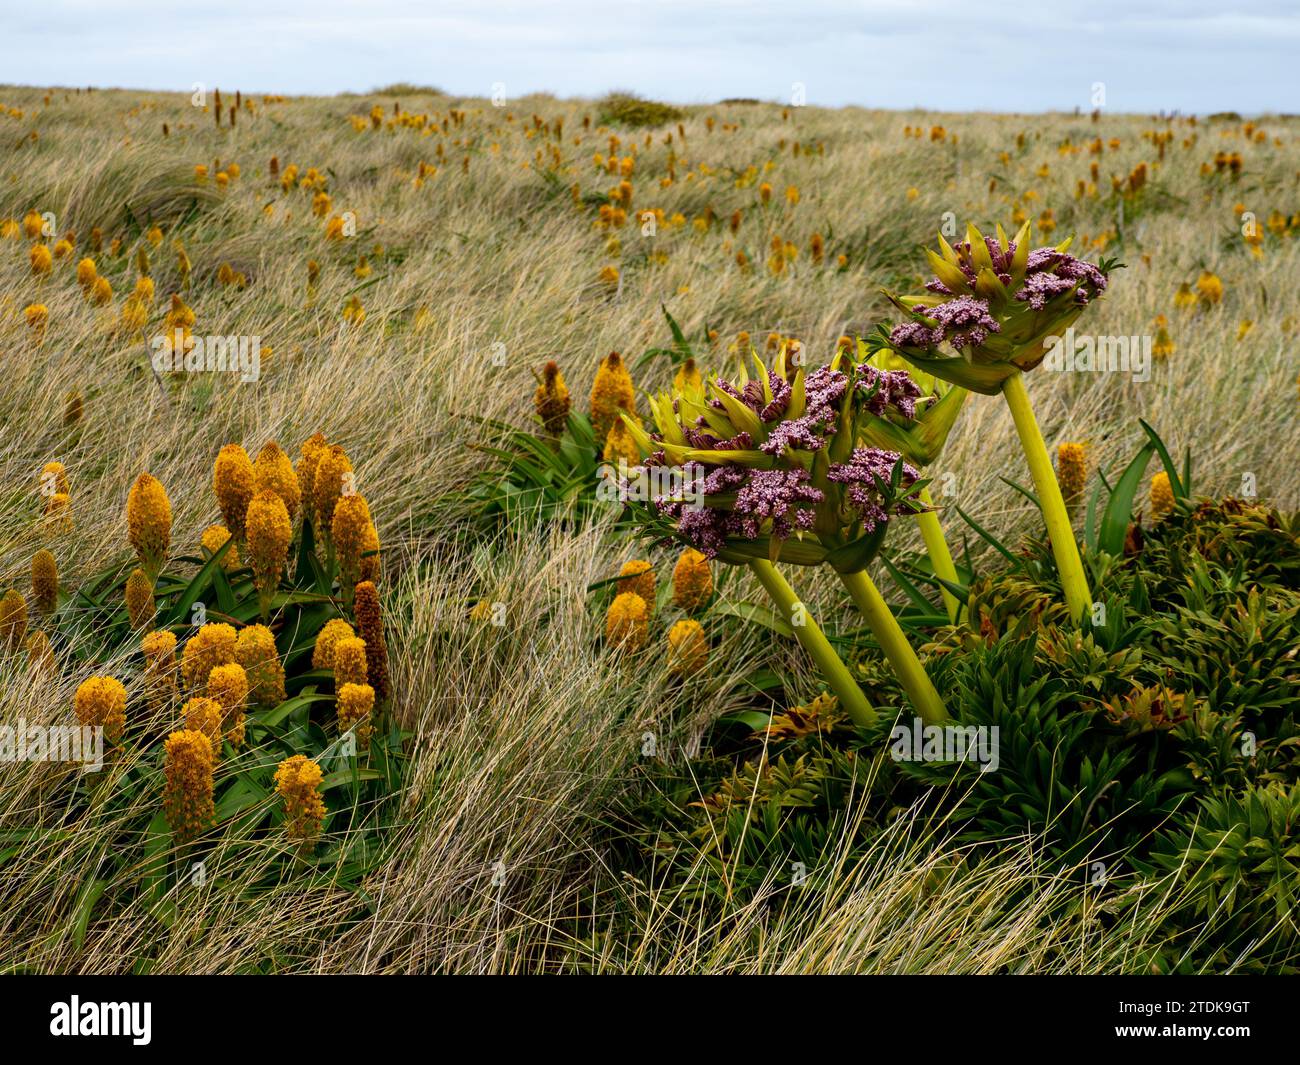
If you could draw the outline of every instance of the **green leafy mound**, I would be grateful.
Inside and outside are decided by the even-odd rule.
[[[1220,502],[1183,500],[1120,559],[1107,559],[1096,595],[1105,619],[1079,632],[1061,612],[1046,543],[1030,543],[1012,570],[971,581],[968,621],[941,629],[926,648],[927,668],[945,696],[956,725],[998,727],[997,771],[981,772],[976,763],[895,760],[890,729],[911,720],[901,691],[875,648],[859,647],[855,664],[875,703],[894,708],[871,733],[851,727],[829,696],[771,717],[747,713],[720,724],[704,757],[683,767],[660,766],[626,827],[642,863],[657,863],[676,847],[672,874],[698,894],[711,894],[690,869],[702,857],[717,870],[718,901],[756,892],[774,868],[804,863],[811,883],[835,875],[827,860],[850,832],[853,852],[863,854],[901,811],[919,807],[949,842],[992,854],[1028,832],[1040,839],[1054,865],[1087,872],[1085,885],[1105,921],[1119,920],[1154,880],[1165,888],[1163,941],[1133,962],[1143,972],[1237,968],[1276,972],[1300,971],[1300,933],[1293,913],[1300,887],[1300,519],[1254,503],[1229,498]],[[872,816],[864,821],[846,816],[848,794],[870,788]]]
[[[645,99],[630,93],[610,93],[599,102],[598,121],[601,125],[612,126],[616,125],[636,128],[661,126],[671,122],[679,121],[686,116],[683,110],[672,105]]]

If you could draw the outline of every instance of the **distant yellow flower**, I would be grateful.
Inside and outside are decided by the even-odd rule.
[[[378,591],[374,582],[366,580],[357,584],[354,597],[354,609],[358,634],[366,643],[367,673],[368,683],[372,686],[379,700],[387,699],[390,691],[387,650]]]
[[[1157,333],[1152,346],[1152,357],[1159,360],[1167,358],[1176,351],[1176,346],[1165,326],[1161,325],[1157,329]]]
[[[341,619],[332,619],[325,624],[318,634],[313,650],[312,665],[313,669],[333,669],[336,645],[343,639],[355,638],[356,634],[349,623]]]
[[[1254,321],[1250,319],[1242,319],[1239,323],[1236,335],[1237,342],[1243,340],[1254,328]]]
[[[549,361],[544,366],[541,381],[534,392],[534,408],[546,431],[554,435],[561,433],[565,428],[571,407],[571,398],[558,365],[555,361]]]
[[[693,357],[687,357],[684,361],[674,377],[673,390],[677,395],[684,395],[691,396],[702,395],[704,387],[703,377],[698,368]]]
[[[29,250],[30,269],[33,274],[39,276],[49,275],[52,268],[52,257],[50,249],[47,245],[38,243],[33,245]]]
[[[598,277],[601,284],[610,289],[615,289],[618,287],[620,275],[618,269],[613,265],[605,265],[600,271]]]
[[[301,504],[301,488],[291,460],[275,441],[268,441],[261,449],[254,464],[254,487],[256,491],[271,491],[280,497],[283,502],[291,520],[295,517]]]
[[[15,589],[8,589],[0,599],[0,648],[16,651],[21,648],[28,624],[28,614],[26,602],[21,593]]]
[[[1059,445],[1057,452],[1057,478],[1063,496],[1067,502],[1078,498],[1085,488],[1087,477],[1087,444],[1068,442]]]
[[[23,229],[26,237],[33,240],[42,235],[44,224],[43,217],[32,209],[24,216],[23,223]]]
[[[24,316],[26,323],[38,338],[43,334],[48,324],[49,314],[47,307],[42,304],[32,304],[24,307]]]
[[[18,239],[21,235],[21,227],[18,222],[11,218],[6,218],[0,224],[0,239]]]
[[[201,732],[187,729],[172,732],[165,742],[164,773],[165,777],[164,800],[165,815],[177,842],[182,845],[192,841],[216,819],[213,798],[213,753],[211,741]]]
[[[1222,281],[1214,274],[1208,270],[1202,272],[1196,283],[1196,288],[1200,301],[1207,306],[1217,305],[1222,299],[1224,291]]]
[[[364,751],[369,749],[372,727],[371,716],[375,702],[375,691],[369,684],[346,683],[338,688],[337,701],[338,726],[340,733],[353,729],[359,750]]]
[[[155,604],[153,592],[153,583],[141,568],[136,568],[131,573],[125,585],[125,601],[131,626],[134,630],[140,630],[152,619],[155,612]]]
[[[129,494],[127,505],[127,519],[129,540],[148,575],[156,578],[168,556],[172,518],[170,503],[164,488],[158,480],[148,473],[140,473]]]
[[[684,549],[674,568],[672,579],[674,605],[689,613],[694,613],[706,605],[713,592],[713,580],[708,560],[701,552],[689,547]]]
[[[125,300],[122,306],[119,322],[119,327],[122,332],[132,334],[141,331],[148,320],[148,312],[146,306],[135,294]]]
[[[31,572],[33,599],[38,610],[43,614],[52,614],[57,607],[59,582],[56,559],[49,550],[41,549],[32,556]]]
[[[244,538],[248,506],[254,494],[254,478],[252,464],[244,448],[238,444],[227,444],[221,448],[214,465],[213,486],[226,527],[237,541]]]
[[[222,705],[216,700],[205,696],[196,696],[186,702],[181,711],[185,729],[203,734],[209,741],[214,764],[219,758],[222,750],[223,736],[222,731],[224,712]]]
[[[602,447],[610,430],[619,419],[620,411],[634,412],[635,403],[635,389],[631,377],[618,352],[611,352],[599,365],[593,384],[591,395],[591,420],[596,440]]]
[[[161,245],[163,238],[163,233],[160,227],[156,225],[150,228],[146,233],[146,238],[151,245],[156,248]]]
[[[53,252],[54,259],[64,259],[70,256],[74,249],[73,244],[66,239],[61,239],[54,245]]]
[[[644,646],[648,633],[649,609],[644,599],[635,593],[619,593],[608,607],[606,622],[606,640],[610,645],[634,652]]]
[[[346,303],[342,312],[344,320],[355,326],[360,326],[365,320],[366,312],[362,303],[358,296],[353,295]]]
[[[202,164],[194,165],[193,171],[196,183],[202,184],[206,182],[208,175],[208,167]]]
[[[771,202],[772,191],[772,187],[768,182],[762,182],[759,187],[759,194],[761,203],[765,205]]]
[[[638,594],[644,600],[648,607],[652,608],[655,601],[655,576],[651,562],[641,559],[635,559],[629,561],[622,566],[618,583],[618,592]]]
[[[276,788],[284,803],[286,832],[290,839],[299,841],[309,847],[320,833],[326,811],[320,792],[323,776],[319,764],[299,754],[286,759],[279,764],[275,774]]]
[[[95,261],[91,258],[83,258],[78,264],[76,270],[77,283],[84,289],[93,285],[98,277]]]
[[[46,497],[60,493],[68,494],[70,490],[70,485],[64,464],[57,461],[51,461],[42,468],[39,477],[39,491]]]
[[[680,675],[689,675],[700,671],[706,665],[708,654],[708,642],[700,623],[691,619],[677,621],[670,629],[668,635],[669,652],[668,656],[669,672]]]
[[[223,525],[215,524],[205,529],[201,537],[201,545],[206,557],[212,557],[221,549],[230,538],[230,533]],[[232,572],[240,567],[240,557],[237,544],[232,543],[229,549],[222,559],[221,566],[227,572]]]
[[[252,625],[240,630],[236,643],[235,654],[236,660],[245,670],[250,687],[251,698],[262,707],[274,707],[285,699],[285,671],[277,650],[272,632],[263,625]]]
[[[1163,470],[1153,476],[1150,486],[1150,498],[1151,514],[1153,522],[1161,521],[1171,512],[1174,504],[1174,498],[1169,475]]]
[[[111,303],[113,296],[113,291],[110,281],[105,277],[98,275],[90,286],[87,296],[91,303],[97,306],[103,306]]]
[[[215,666],[210,670],[205,695],[221,704],[223,711],[222,726],[226,737],[236,749],[243,745],[245,730],[245,710],[250,688],[246,672],[236,661]]]
[[[360,638],[344,636],[334,644],[332,670],[334,674],[336,690],[344,684],[362,684],[367,682],[368,672],[365,641]]]
[[[127,698],[125,687],[113,676],[91,676],[77,688],[74,698],[74,709],[79,723],[85,727],[101,727],[107,741],[116,745],[124,730]]]
[[[236,633],[233,627],[225,623],[207,623],[188,639],[182,652],[182,673],[186,689],[192,691],[206,684],[212,670],[215,666],[235,662]]]
[[[155,294],[155,288],[153,280],[148,276],[139,276],[137,280],[133,293],[142,304],[152,304]]]

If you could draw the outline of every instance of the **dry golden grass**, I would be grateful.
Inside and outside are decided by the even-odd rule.
[[[0,584],[25,587],[31,554],[51,545],[66,584],[128,558],[123,502],[137,473],[151,471],[171,492],[176,550],[192,549],[217,515],[209,471],[221,445],[279,440],[290,451],[317,430],[348,448],[383,541],[395,694],[414,747],[405,811],[360,915],[350,894],[292,883],[249,895],[273,849],[248,847],[204,889],[179,898],[184,919],[164,939],[141,904],[99,906],[76,942],[77,891],[112,827],[91,824],[16,857],[0,841],[0,968],[119,972],[151,947],[156,970],[522,971],[556,967],[669,971],[1106,971],[1124,967],[1144,933],[1081,922],[1045,944],[1033,920],[1061,888],[1033,860],[1032,841],[1008,847],[1005,863],[968,868],[917,899],[938,858],[905,830],[833,891],[772,920],[762,901],[739,907],[724,927],[699,925],[691,907],[651,884],[622,889],[645,931],[641,942],[576,941],[571,918],[620,875],[594,840],[638,758],[638,736],[649,727],[689,749],[738,698],[737,679],[776,653],[810,695],[819,687],[796,652],[752,638],[713,651],[718,667],[682,691],[603,652],[585,586],[614,573],[632,549],[611,540],[606,525],[466,543],[466,486],[484,463],[478,416],[524,424],[539,364],[557,358],[581,408],[599,357],[614,349],[633,356],[665,340],[661,300],[693,338],[712,327],[719,361],[737,333],[797,335],[820,358],[842,333],[867,332],[887,313],[880,286],[909,285],[944,212],[984,224],[1052,207],[1059,237],[1077,230],[1094,252],[1103,234],[1128,264],[1086,325],[1095,334],[1153,334],[1156,315],[1167,314],[1177,351],[1141,384],[1122,374],[1034,374],[1029,386],[1048,442],[1087,440],[1101,465],[1127,461],[1145,416],[1175,449],[1192,446],[1203,492],[1236,491],[1251,472],[1261,495],[1294,506],[1300,471],[1294,416],[1300,233],[1266,234],[1261,259],[1244,247],[1235,210],[1293,213],[1300,166],[1296,119],[1261,119],[1267,143],[1246,142],[1239,122],[1177,124],[1163,164],[1142,133],[1166,126],[1143,117],[932,115],[747,106],[692,108],[678,128],[621,132],[620,157],[636,143],[633,208],[684,217],[644,238],[635,219],[611,233],[570,195],[606,192],[619,182],[592,161],[611,150],[592,103],[528,98],[499,111],[485,101],[403,96],[402,110],[428,114],[436,131],[370,125],[372,103],[392,118],[393,97],[256,100],[231,130],[180,96],[0,88],[0,122],[0,219],[52,211],[56,238],[74,229],[78,250],[42,282],[30,274],[26,239],[0,239]],[[164,239],[149,252],[157,288],[150,337],[179,283],[173,240],[187,249],[196,334],[258,335],[273,349],[256,384],[204,373],[154,381],[144,340],[115,331],[145,229],[156,222]],[[1005,404],[972,399],[935,471],[957,502],[1000,533],[1030,528],[1029,505],[998,478],[1027,479]],[[35,684],[13,658],[0,665],[0,721],[64,721],[80,674]],[[357,237],[329,242],[308,190],[283,191],[268,171],[270,158],[324,173],[334,213],[355,212]],[[29,824],[48,800],[45,772],[0,766],[0,832]],[[52,540],[38,520],[37,472],[56,458],[69,469],[75,529]],[[115,289],[111,307],[89,306],[73,276],[96,225],[106,249],[94,258]],[[1142,212],[1118,233],[1109,177],[1152,165]],[[1205,268],[1223,278],[1225,299],[1210,312],[1175,311],[1173,293]],[[1240,151],[1246,162],[1238,182],[1199,174],[1217,151]],[[482,597],[507,603],[504,628],[469,621],[467,608]],[[773,235],[799,248],[779,278],[763,267]],[[1099,197],[1074,197],[1091,160],[1100,163]],[[22,312],[36,302],[49,308],[45,336],[35,337]],[[85,418],[64,426],[65,395],[81,392]],[[217,284],[222,263],[248,275],[244,290]],[[636,384],[662,388],[669,368],[660,360]],[[1031,889],[1019,903],[1003,902],[999,886],[1014,881]],[[243,171],[223,192],[212,184],[218,164]],[[340,312],[354,294],[367,314],[355,327]],[[559,139],[537,130],[532,115],[565,123]],[[826,263],[810,263],[812,234],[825,237]],[[1119,138],[1119,148],[1089,155],[1092,137]],[[621,271],[617,293],[598,280],[609,264]],[[308,294],[307,262],[320,261],[319,289]],[[353,271],[362,254],[374,272],[363,282]],[[759,183],[773,185],[771,205],[760,207]],[[837,599],[808,591],[825,613]],[[955,934],[977,919],[978,937]]]

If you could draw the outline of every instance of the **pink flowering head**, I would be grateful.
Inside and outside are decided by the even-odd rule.
[[[921,370],[952,383],[987,394],[997,394],[1010,374],[1033,369],[1042,361],[1053,338],[1062,335],[1090,303],[1105,292],[1112,263],[1091,264],[1068,253],[1069,240],[1055,247],[1028,248],[1029,222],[1010,240],[999,225],[996,237],[984,237],[973,225],[968,227],[967,239],[950,246],[940,235],[940,252],[926,252],[935,275],[925,284],[925,295],[889,297],[909,318],[883,333],[878,346],[888,345]]]

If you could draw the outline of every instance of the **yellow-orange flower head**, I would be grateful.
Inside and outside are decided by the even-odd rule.
[[[619,593],[611,603],[606,616],[606,641],[611,645],[629,651],[636,651],[645,645],[648,633],[649,610],[644,599],[635,593]]]
[[[308,846],[320,834],[325,812],[324,804],[320,792],[323,775],[318,763],[298,754],[286,759],[280,763],[275,774],[276,788],[284,803],[286,831],[290,839],[297,840]]]
[[[141,473],[135,482],[128,496],[127,517],[129,539],[147,574],[156,578],[166,560],[170,543],[172,513],[169,499],[163,485],[149,473]]]
[[[332,669],[334,673],[336,691],[345,684],[366,684],[368,677],[367,655],[365,641],[358,637],[345,637],[337,641],[334,648]]]
[[[352,472],[352,465],[341,445],[330,445],[319,452],[313,478],[312,499],[314,510],[314,525],[322,539],[328,539],[332,531],[332,519],[335,506],[342,495],[345,484]]]
[[[296,468],[297,479],[301,494],[304,516],[309,519],[311,516],[316,467],[323,452],[328,449],[329,445],[324,436],[318,432],[304,442],[301,456]]]
[[[675,622],[668,634],[669,653],[668,657],[670,673],[688,675],[701,671],[707,662],[708,654],[708,641],[699,623],[691,618]]]
[[[541,382],[536,388],[534,396],[534,405],[536,413],[548,434],[557,435],[565,429],[571,408],[571,398],[558,365],[555,361],[549,361],[544,365]]]
[[[74,698],[74,710],[81,726],[102,728],[106,741],[116,744],[124,731],[127,696],[124,686],[112,676],[91,676],[77,688]]]
[[[171,705],[177,693],[177,664],[175,651],[177,642],[175,634],[166,630],[154,630],[143,637],[141,647],[145,660],[144,682],[146,691],[146,700],[151,710],[157,710]]]
[[[297,474],[290,459],[275,441],[268,441],[260,451],[254,464],[254,487],[257,492],[269,491],[275,493],[283,502],[292,522],[301,504],[301,492]]]
[[[52,268],[52,256],[50,248],[44,244],[34,244],[29,251],[29,260],[32,274],[41,277],[48,275]]]
[[[359,636],[365,641],[367,662],[368,680],[379,700],[387,699],[390,692],[390,683],[387,652],[380,601],[376,585],[371,581],[361,581],[355,587],[354,609]]]
[[[238,541],[244,537],[248,507],[254,495],[254,478],[252,464],[244,448],[237,444],[228,444],[221,449],[214,465],[213,486],[226,528]]]
[[[271,491],[261,491],[253,497],[247,508],[246,519],[247,548],[249,565],[252,570],[264,617],[268,615],[270,605],[287,562],[288,549],[292,538],[292,524],[286,507],[280,496]]]
[[[192,691],[207,683],[211,671],[215,666],[235,662],[236,633],[234,627],[224,623],[209,623],[202,626],[197,633],[186,642],[182,655],[182,671],[185,687]]]
[[[618,352],[611,352],[600,364],[595,377],[591,394],[591,419],[597,443],[603,447],[611,428],[620,420],[619,415],[622,411],[633,412],[635,404],[635,390],[631,377]]]
[[[360,578],[360,563],[365,544],[367,528],[372,524],[369,507],[364,497],[358,492],[339,496],[334,508],[331,525],[331,532],[339,567],[340,586],[352,590]]]
[[[338,727],[341,734],[353,728],[359,750],[368,751],[372,729],[371,715],[375,705],[375,691],[369,684],[347,683],[338,688],[337,697]]]
[[[335,649],[340,640],[355,637],[356,634],[349,623],[341,619],[332,619],[325,624],[318,635],[313,648],[312,665],[314,669],[333,669]]]
[[[219,759],[222,747],[222,730],[224,710],[221,704],[214,699],[204,696],[197,696],[188,700],[182,709],[185,729],[203,734],[210,741],[212,757],[214,763]]]
[[[1057,477],[1063,496],[1067,501],[1078,498],[1085,488],[1087,479],[1087,447],[1085,443],[1067,442],[1058,445],[1057,456]]]
[[[684,549],[674,568],[672,579],[674,605],[690,614],[703,608],[711,597],[713,590],[713,580],[708,560],[701,552],[689,547]]]
[[[164,773],[165,777],[164,800],[165,815],[178,843],[183,845],[192,841],[215,820],[213,796],[213,752],[210,739],[201,732],[188,729],[172,732],[165,742]]]
[[[635,559],[627,562],[621,567],[618,588],[619,593],[633,593],[639,595],[650,608],[655,602],[655,576],[651,563],[642,559]]]
[[[234,747],[239,748],[244,742],[245,709],[249,694],[249,683],[245,669],[236,662],[214,666],[209,674],[206,692],[207,697],[216,700],[223,707],[223,727],[226,737]]]
[[[208,558],[212,557],[231,539],[229,531],[223,525],[215,524],[205,529],[201,537],[201,545]],[[240,568],[240,557],[237,543],[232,543],[229,549],[223,557],[221,563],[222,569],[229,573]]]
[[[53,554],[49,550],[43,549],[33,555],[31,569],[33,599],[38,610],[43,614],[52,614],[57,607],[59,586],[57,564]]]
[[[134,630],[140,630],[151,620],[155,612],[155,604],[153,592],[153,583],[141,568],[135,568],[130,575],[125,585],[125,601],[131,626]]]
[[[276,706],[285,699],[285,674],[271,630],[262,625],[250,625],[239,631],[235,651],[236,660],[245,670],[250,687],[251,698],[258,704],[264,707]]]
[[[1152,520],[1158,522],[1164,519],[1172,510],[1175,502],[1169,475],[1163,469],[1153,476],[1150,486],[1150,501]]]
[[[28,612],[26,602],[22,594],[15,589],[8,589],[0,599],[0,648],[6,648],[11,651],[16,651],[21,648],[28,624]]]

